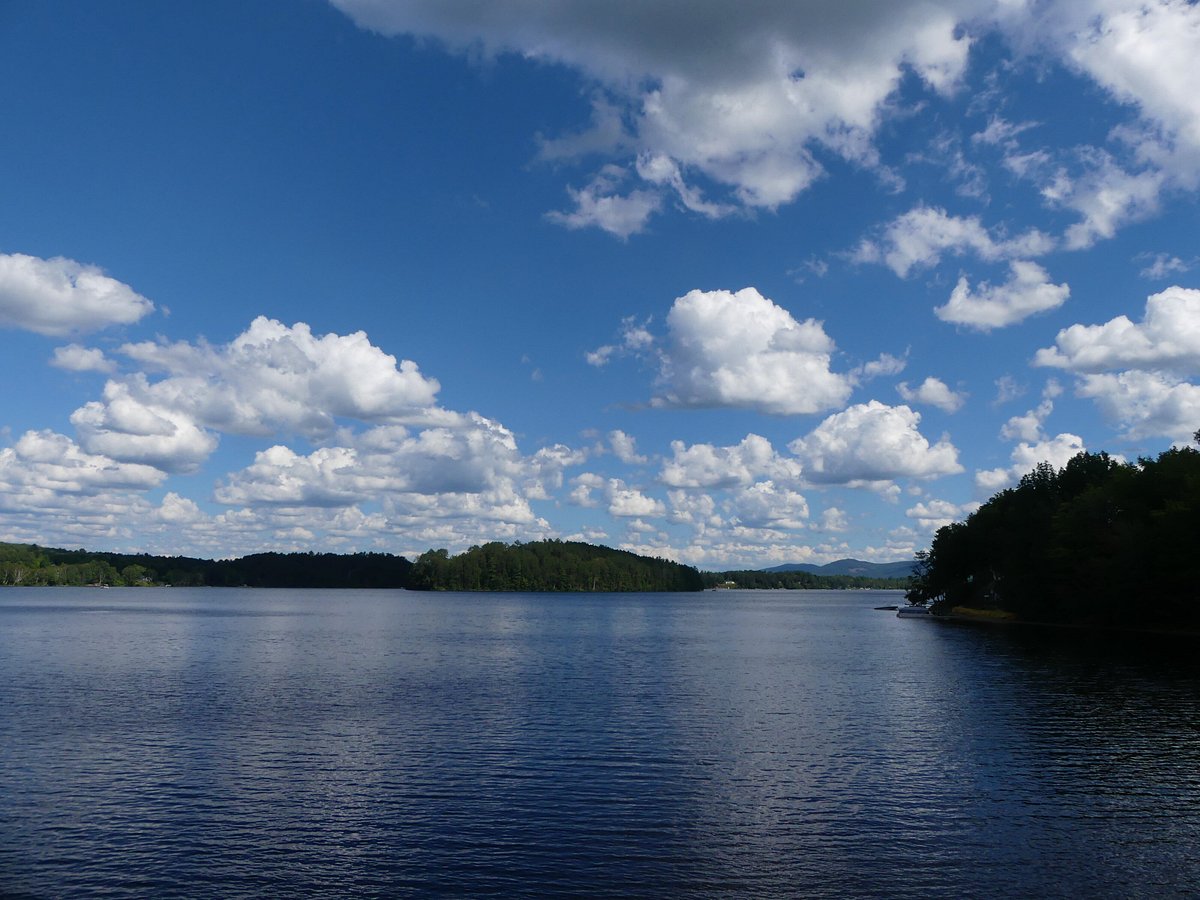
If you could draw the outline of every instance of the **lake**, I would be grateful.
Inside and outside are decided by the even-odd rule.
[[[1194,895],[1200,880],[1200,677],[1195,643],[904,620],[872,608],[899,598],[886,592],[715,592],[659,595],[429,594],[387,591],[7,588],[0,590],[0,894],[38,896],[444,896],[1065,897]]]

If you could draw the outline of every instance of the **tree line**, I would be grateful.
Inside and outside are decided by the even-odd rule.
[[[549,540],[537,542],[508,544],[494,542],[474,547],[451,558],[446,550],[430,550],[415,561],[410,581],[410,588],[422,590],[487,591],[697,591],[703,588],[701,576],[695,568],[660,558],[645,557],[626,551],[579,542]]]
[[[550,540],[526,543],[487,543],[452,557],[445,549],[427,551],[412,563],[405,557],[382,553],[261,553],[227,561],[47,548],[34,545],[0,543],[0,585],[231,586],[295,588],[397,588],[452,591],[638,591],[696,591],[719,586],[762,589],[896,588],[905,585],[902,580],[787,572],[735,571],[701,573],[692,566],[581,542]]]
[[[701,573],[705,587],[735,587],[741,589],[833,590],[852,589],[903,589],[906,585],[906,579],[845,575],[822,575],[801,571],[783,571],[738,570],[734,571]]]
[[[907,594],[912,602],[930,602],[935,613],[959,606],[1005,610],[1024,620],[1109,626],[1131,625],[1200,628],[1200,452],[1190,447],[1175,447],[1152,459],[1143,457],[1132,463],[1117,461],[1104,452],[1078,454],[1059,470],[1044,462],[1022,478],[1017,486],[997,493],[965,520],[939,529],[929,550],[921,554]]]
[[[430,550],[413,563],[404,557],[383,553],[261,553],[230,560],[217,560],[57,549],[32,545],[0,543],[0,585],[225,586],[300,588],[402,588],[414,590],[493,591],[694,591],[703,588],[699,572],[690,566],[583,543],[551,540],[524,544],[488,543],[452,557],[446,550]]]
[[[306,553],[262,553],[231,560],[211,560],[183,557],[163,557],[144,554],[126,554],[45,548],[34,545],[0,543],[0,585],[213,586],[356,588],[405,587],[413,564],[404,557],[383,553],[328,554]]]

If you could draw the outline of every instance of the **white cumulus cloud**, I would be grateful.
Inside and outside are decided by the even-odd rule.
[[[541,158],[557,162],[601,155],[596,181],[572,192],[577,209],[552,216],[567,227],[597,226],[624,238],[642,229],[670,192],[684,208],[712,218],[740,207],[772,209],[791,202],[827,172],[821,161],[831,155],[875,172],[887,184],[900,180],[881,160],[876,138],[882,125],[935,95],[950,96],[961,82],[975,42],[997,35],[1035,65],[1065,65],[1136,113],[1135,125],[1109,137],[1127,159],[1119,162],[1103,148],[1080,148],[1082,172],[1057,171],[1044,149],[1021,153],[1017,141],[1037,123],[1008,121],[995,114],[971,144],[999,147],[1013,172],[1049,171],[1044,190],[1047,201],[1078,212],[1080,219],[1065,235],[1066,246],[1082,248],[1157,208],[1163,189],[1195,189],[1200,174],[1200,76],[1194,63],[1200,41],[1200,7],[1186,0],[852,0],[833,4],[819,0],[768,0],[748,5],[715,0],[690,0],[686,3],[612,0],[599,17],[590,5],[566,1],[496,4],[481,0],[330,0],[362,27],[387,35],[431,36],[455,52],[483,59],[507,54],[575,69],[592,91],[592,124],[581,132],[541,141]],[[987,246],[969,227],[945,246]],[[980,182],[960,153],[947,173]],[[905,271],[935,245],[903,263],[904,249],[888,264]],[[617,192],[612,180],[636,177],[644,187]],[[897,88],[911,74],[921,90],[902,97]],[[1005,256],[1033,258],[1039,253],[1027,250]],[[978,194],[982,188],[968,180],[966,192]]]
[[[845,510],[835,507],[829,507],[823,511],[819,524],[814,526],[815,530],[828,533],[841,533],[849,530],[850,520]]]
[[[1054,399],[1062,393],[1062,388],[1056,379],[1049,379],[1042,394],[1042,400],[1036,408],[1029,410],[1023,415],[1010,417],[1001,429],[1000,436],[1006,440],[1015,440],[1033,443],[1045,440],[1043,425],[1054,409]]]
[[[1126,437],[1135,440],[1155,436],[1163,436],[1180,441],[1187,441],[1200,425],[1200,386],[1179,379],[1164,373],[1132,370],[1114,374],[1093,374],[1082,376],[1077,387],[1077,395],[1094,400],[1108,420],[1121,426]]]
[[[531,456],[523,459],[524,492],[529,499],[549,499],[552,491],[557,490],[563,486],[565,469],[584,464],[589,455],[587,451],[571,448],[561,443],[541,448]],[[467,418],[473,421],[487,421],[474,415]],[[493,423],[493,427],[500,427],[497,423]]]
[[[710,494],[691,490],[676,489],[668,491],[671,510],[670,515],[673,522],[691,526],[697,534],[706,533],[710,528],[715,529],[720,528],[724,522],[716,510],[716,502]]]
[[[698,189],[686,183],[677,163],[669,157],[660,154],[644,153],[637,159],[636,172],[648,182],[667,186],[673,189],[682,205],[687,209],[710,218],[719,218],[730,213],[734,207],[726,204],[713,203],[705,200]]]
[[[966,400],[966,395],[961,392],[955,392],[937,377],[929,376],[917,388],[911,388],[907,382],[902,382],[897,385],[897,390],[901,397],[908,403],[918,403],[931,405],[947,413],[953,413],[961,409]]]
[[[1086,449],[1081,437],[1068,433],[1062,433],[1051,439],[1035,442],[1020,442],[1011,453],[1012,466],[1002,468],[977,471],[975,475],[976,486],[982,493],[991,494],[1014,484],[1024,475],[1031,471],[1040,463],[1048,463],[1057,469],[1063,467],[1074,456]]]
[[[303,456],[280,444],[258,453],[253,465],[231,477],[217,491],[217,500],[230,505],[279,504],[295,506],[326,506],[349,505],[387,494],[423,494],[435,497],[446,494],[477,494],[498,489],[515,494],[515,483],[527,472],[512,433],[497,423],[474,415],[470,424],[457,428],[435,427],[414,432],[401,426],[378,426],[359,435],[341,435],[351,441],[347,445],[323,447]]]
[[[574,209],[566,212],[554,211],[547,213],[547,219],[572,229],[596,227],[623,239],[644,229],[647,220],[662,207],[662,195],[654,190],[634,189],[625,194],[618,193],[623,174],[617,166],[609,165],[582,189],[568,188],[568,193],[574,204]]]
[[[1042,194],[1051,205],[1073,210],[1080,217],[1064,234],[1064,246],[1081,250],[1114,235],[1119,227],[1157,212],[1164,191],[1195,189],[1200,181],[1200,74],[1192,63],[1200,49],[1200,7],[1185,0],[1055,0],[1039,4],[998,4],[1002,27],[1028,51],[1036,48],[1095,82],[1117,102],[1137,112],[1137,122],[1112,129],[1109,148],[1080,146],[1055,163],[1044,149],[1021,155],[1010,148],[1009,166],[1020,176],[1042,181]]]
[[[152,311],[154,305],[127,285],[104,274],[100,268],[60,257],[45,259],[17,253],[0,255],[0,327],[23,329],[45,335],[59,337],[96,330],[107,326],[134,323]]]
[[[856,383],[860,384],[878,377],[897,375],[907,367],[907,357],[898,357],[885,352],[876,359],[868,362],[851,370],[849,377]]]
[[[89,451],[124,461],[145,463],[169,472],[192,472],[218,447],[218,437],[197,423],[189,407],[191,398],[180,393],[178,384],[165,382],[152,387],[140,373],[125,382],[109,381],[105,387],[102,400],[89,402],[72,414],[71,421],[78,433],[81,444]]]
[[[621,462],[631,465],[642,465],[649,461],[646,457],[637,453],[635,438],[620,430],[613,430],[608,435],[609,443],[613,452]]]
[[[205,520],[205,515],[194,501],[172,491],[165,494],[156,513],[156,518],[160,521],[170,524],[194,524]]]
[[[74,495],[91,494],[106,490],[144,490],[157,486],[164,478],[163,473],[150,466],[128,463],[119,463],[105,456],[87,453],[68,437],[48,430],[27,432],[11,447],[0,449],[0,492],[29,491]]]
[[[462,417],[433,406],[439,384],[421,374],[415,362],[400,361],[371,344],[365,333],[314,335],[304,322],[289,326],[260,316],[229,345],[147,342],[123,345],[119,352],[147,369],[167,375],[154,382],[143,372],[107,383],[102,399],[86,404],[71,417],[86,448],[124,460],[145,462],[173,471],[191,471],[216,448],[218,432],[265,436],[284,431],[317,439],[330,435],[341,418],[373,423],[457,423]]]
[[[595,473],[585,472],[572,478],[570,483],[573,487],[568,496],[568,502],[573,505],[588,508],[594,508],[599,506],[599,502],[593,492],[602,491],[606,485],[605,478]]]
[[[904,477],[927,479],[962,472],[956,449],[945,437],[932,445],[918,430],[920,415],[906,406],[892,407],[873,400],[866,404],[858,404],[829,417],[807,436],[794,441],[788,446],[803,464],[806,480],[815,483],[849,483],[854,484],[885,483]]]
[[[809,516],[809,509],[806,499],[798,492],[779,486],[768,480],[742,488],[731,497],[728,507],[735,524],[750,528],[797,530],[805,527]]]
[[[988,7],[984,0],[945,3],[857,1],[840,4],[769,2],[746,7],[708,0],[679,4],[618,0],[607,5],[601,17],[585,6],[564,2],[495,5],[478,0],[405,0],[333,0],[361,26],[383,33],[434,36],[456,50],[493,55],[508,53],[574,67],[605,90],[609,99],[595,105],[593,131],[551,143],[555,159],[571,151],[641,154],[642,177],[651,185],[669,185],[685,206],[707,216],[722,214],[730,204],[771,208],[791,201],[824,172],[813,151],[831,152],[861,166],[878,166],[873,137],[904,74],[911,71],[933,92],[951,93],[965,69],[971,36],[959,27],[964,16]],[[644,223],[651,201],[585,189],[575,197],[580,209],[559,219],[567,225],[593,224],[626,236]],[[683,181],[692,173],[728,190],[730,203],[709,203]],[[620,199],[637,209],[604,209],[602,201]],[[628,127],[613,113],[618,106]]]
[[[1007,282],[997,285],[982,283],[972,291],[965,276],[960,278],[947,303],[943,306],[935,308],[934,312],[941,320],[984,331],[1016,324],[1032,315],[1059,307],[1068,299],[1070,292],[1068,284],[1052,284],[1045,269],[1034,262],[1015,260],[1010,263],[1010,276]]]
[[[1101,325],[1073,325],[1059,332],[1054,347],[1039,350],[1034,359],[1034,365],[1056,367],[1078,372],[1098,372],[1119,368],[1200,370],[1200,290],[1175,286],[1148,297],[1142,322],[1135,323],[1125,316],[1119,316]]]
[[[633,317],[627,317],[622,322],[620,343],[604,345],[585,354],[586,361],[590,365],[601,368],[608,364],[614,356],[647,352],[654,345],[654,337],[648,329],[648,322],[639,322]]]
[[[143,343],[123,345],[121,352],[144,365],[168,372],[173,379],[187,379],[189,388],[201,391],[193,404],[200,418],[214,427],[239,433],[264,434],[281,425],[313,436],[329,432],[336,416],[371,422],[399,421],[421,415],[433,405],[440,384],[422,375],[414,361],[397,359],[370,343],[364,331],[346,335],[328,334],[317,337],[304,322],[289,326],[260,315],[228,345]]]
[[[86,348],[76,344],[71,344],[55,348],[51,361],[51,365],[68,371],[83,372],[91,371],[105,373],[113,372],[116,367],[114,362],[108,359],[102,351],[96,348]]]
[[[765,477],[784,483],[795,483],[801,478],[802,468],[796,461],[782,457],[775,451],[768,439],[755,434],[749,434],[737,445],[722,447],[702,443],[689,446],[681,441],[672,441],[672,457],[664,462],[660,477],[663,484],[679,488],[713,488],[749,485],[757,479]]]
[[[146,465],[119,462],[97,454],[87,453],[69,437],[47,430],[26,432],[11,446],[0,449],[0,540],[56,546],[92,546],[122,542],[146,549],[146,527],[155,520],[155,508],[145,499],[145,493],[161,484],[165,473]]]
[[[655,398],[656,405],[676,407],[736,407],[774,414],[814,413],[842,405],[853,389],[848,376],[831,371],[830,365],[834,344],[816,319],[799,320],[751,287],[736,292],[695,290],[676,300],[667,318],[668,338],[660,356],[659,385],[663,392]]]
[[[1053,170],[1052,178],[1042,175],[1041,194],[1050,206],[1073,210],[1081,219],[1068,227],[1064,235],[1063,246],[1070,250],[1083,250],[1092,247],[1097,241],[1113,237],[1119,228],[1130,222],[1145,219],[1158,210],[1162,190],[1168,181],[1162,172],[1152,169],[1133,171],[1117,162],[1109,152],[1092,148],[1078,153],[1077,172],[1070,173],[1065,165]],[[1039,168],[1030,167],[1030,171],[1036,179],[1039,174]]]
[[[862,242],[851,257],[856,261],[882,263],[900,277],[906,277],[913,269],[936,266],[947,253],[958,256],[968,252],[986,261],[991,261],[1044,254],[1053,248],[1053,240],[1035,229],[1012,239],[994,238],[977,216],[955,216],[938,207],[919,206],[898,217],[884,227],[881,239]]]
[[[904,512],[907,517],[914,520],[923,529],[932,531],[956,521],[960,521],[980,506],[977,502],[960,505],[939,499],[933,499],[927,502],[919,502]]]
[[[1054,14],[1062,23],[1060,34],[1067,35],[1066,57],[1120,101],[1137,107],[1146,125],[1154,131],[1153,146],[1142,150],[1172,179],[1186,186],[1193,186],[1200,173],[1195,167],[1200,160],[1200,73],[1194,63],[1200,43],[1200,7],[1185,0],[1157,0],[1153,2],[1115,2],[1111,0],[1093,0],[1089,3],[1056,3]]]
[[[355,435],[347,429],[337,432],[337,443],[304,454],[279,444],[258,452],[252,465],[227,476],[216,488],[216,501],[242,510],[253,519],[279,522],[280,534],[292,534],[285,522],[328,536],[331,518],[353,523],[353,528],[337,527],[346,540],[380,540],[389,535],[419,552],[430,546],[462,547],[485,540],[535,539],[550,534],[549,524],[535,515],[529,500],[546,498],[563,485],[562,470],[585,461],[586,453],[559,445],[545,446],[531,456],[522,455],[511,432],[496,422],[471,413],[453,427],[443,426],[414,429],[394,425],[378,426]]]
[[[1200,291],[1174,286],[1147,298],[1143,319],[1139,324],[1122,315],[1098,325],[1073,325],[1058,332],[1054,346],[1037,351],[1033,364],[1065,369],[1077,373],[1076,394],[1094,401],[1108,420],[1118,425],[1130,440],[1160,435],[1183,441],[1192,434],[1200,421],[1200,387],[1186,380],[1200,368]]]
[[[607,486],[609,506],[608,511],[610,515],[629,518],[636,517],[645,517],[658,518],[666,515],[666,506],[662,501],[647,495],[636,488],[630,487],[619,479],[610,479]]]

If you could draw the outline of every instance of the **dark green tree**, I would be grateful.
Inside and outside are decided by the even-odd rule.
[[[1008,610],[1027,620],[1099,624],[1200,625],[1200,555],[1195,552],[1200,538],[1200,451],[1183,446],[1133,464],[1118,462],[1104,453],[1079,453],[1059,471],[1044,463],[1023,478],[1016,487],[998,492],[963,522],[940,528],[909,585],[908,598],[917,602],[932,601],[935,612],[961,605]]]

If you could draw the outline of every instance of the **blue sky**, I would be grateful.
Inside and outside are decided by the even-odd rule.
[[[1044,460],[1059,466],[1081,448],[1134,458],[1189,441],[1200,424],[1200,221],[1200,6],[1178,0],[856,0],[847,3],[551,2],[500,5],[473,0],[77,4],[0,2],[0,81],[6,85],[0,134],[0,541],[230,557],[263,550],[459,550],[488,540],[583,539],[714,568],[910,557],[934,532]]]

